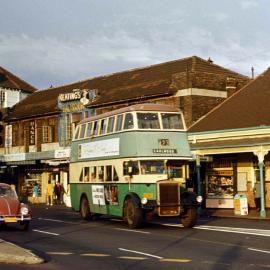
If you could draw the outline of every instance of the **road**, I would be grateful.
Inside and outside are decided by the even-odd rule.
[[[42,269],[46,270],[57,269],[73,269],[77,270],[92,269],[102,270],[151,269],[201,269],[216,269],[220,270],[227,269],[270,269],[270,230],[269,221],[221,218],[203,218],[198,221],[198,225],[192,229],[185,229],[178,224],[176,219],[157,219],[153,223],[147,224],[141,229],[131,230],[121,220],[110,217],[102,217],[95,221],[88,222],[81,220],[79,214],[66,207],[57,206],[46,209],[45,205],[33,206],[34,218],[29,231],[21,232],[15,227],[9,227],[0,232],[0,238],[15,243],[32,251],[46,259],[46,263],[38,265],[8,265],[0,264],[0,270],[21,269]]]

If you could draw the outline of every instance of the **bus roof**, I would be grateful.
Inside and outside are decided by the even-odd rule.
[[[140,104],[136,104],[126,107],[121,108],[119,109],[104,113],[99,115],[86,118],[80,122],[82,124],[87,122],[96,120],[111,116],[127,112],[136,111],[148,111],[167,112],[182,112],[178,109],[167,105],[160,104],[146,103],[142,103]]]

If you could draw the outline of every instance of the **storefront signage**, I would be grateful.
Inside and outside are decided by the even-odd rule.
[[[35,121],[30,121],[29,124],[29,145],[35,145]]]
[[[177,149],[152,149],[153,153],[156,154],[177,154]]]
[[[81,144],[79,146],[79,152],[78,154],[79,158],[93,158],[102,157],[115,156],[119,155],[119,148],[120,150],[119,143],[120,138],[117,138],[113,139],[103,140],[99,141]]]
[[[5,162],[18,161],[24,161],[26,158],[25,153],[19,153],[17,154],[10,154],[4,155],[4,158]]]
[[[98,93],[97,89],[74,89],[73,92],[60,94],[58,98],[60,102],[67,102],[80,100],[80,101],[84,106],[95,101],[97,97]]]
[[[55,150],[54,157],[57,158],[66,158],[70,157],[70,149],[63,149],[61,150]]]
[[[96,205],[105,205],[104,187],[103,185],[102,185],[92,185],[92,194],[93,204]]]

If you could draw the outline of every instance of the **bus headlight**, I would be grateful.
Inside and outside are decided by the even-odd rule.
[[[143,197],[141,200],[141,204],[143,205],[147,204],[148,200],[147,198]]]
[[[27,215],[29,211],[27,207],[21,207],[20,211],[22,215]]]
[[[202,195],[201,197],[200,195],[196,197],[196,201],[199,203],[201,203],[203,200]]]

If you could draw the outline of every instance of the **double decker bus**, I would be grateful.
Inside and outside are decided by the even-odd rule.
[[[133,228],[140,227],[145,221],[150,220],[155,215],[167,217],[177,216],[182,223],[184,227],[192,227],[196,222],[196,209],[202,198],[192,192],[188,192],[183,188],[189,175],[189,163],[192,158],[189,147],[183,115],[180,111],[167,105],[149,104],[138,104],[112,111],[82,120],[76,128],[74,137],[71,146],[70,175],[70,182],[71,202],[73,209],[80,212],[82,218],[88,220],[96,216],[104,214],[121,217],[126,221],[129,227]]]

